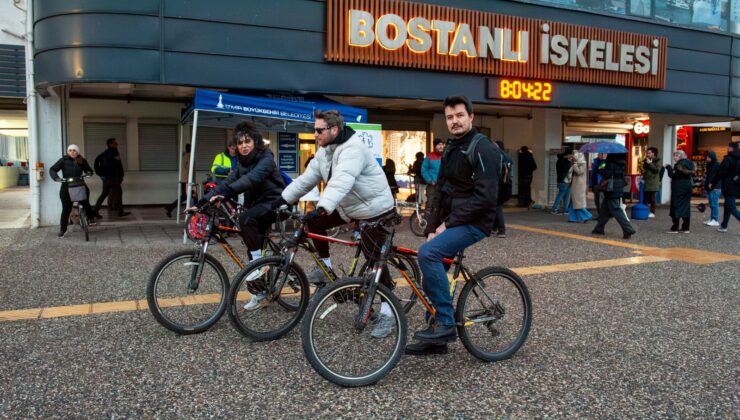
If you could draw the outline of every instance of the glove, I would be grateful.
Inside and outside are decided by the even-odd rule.
[[[281,197],[279,197],[279,198],[272,202],[271,204],[271,208],[274,210],[278,209],[279,208],[283,205],[289,205],[289,203]]]
[[[327,214],[325,210],[322,208],[318,208],[308,213],[304,216],[304,220],[308,221],[312,221],[317,219]]]

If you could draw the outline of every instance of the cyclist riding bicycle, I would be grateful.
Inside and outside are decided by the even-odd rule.
[[[69,194],[69,187],[84,185],[89,198],[89,189],[82,178],[84,175],[91,176],[93,171],[86,159],[80,154],[79,147],[74,144],[70,144],[67,149],[67,154],[60,159],[51,167],[49,172],[51,177],[54,181],[61,182],[58,172],[61,170],[63,179],[72,181],[62,183],[60,190],[60,199],[62,203],[62,210],[60,222],[60,230],[56,237],[63,238],[66,232],[73,204]],[[80,201],[83,206],[84,210],[88,216],[90,225],[95,224],[94,214],[88,200]]]
[[[395,215],[394,201],[383,170],[368,147],[352,128],[345,126],[343,118],[337,110],[320,111],[316,109],[314,128],[316,139],[320,147],[303,174],[293,181],[282,193],[282,198],[274,203],[274,209],[283,204],[291,204],[296,202],[322,181],[326,183],[324,191],[314,210],[306,215],[308,219],[307,224],[309,232],[325,235],[327,229],[348,223],[353,220],[364,221],[375,221]],[[364,255],[369,259],[377,258],[379,254],[376,249],[367,250],[369,244],[383,244],[387,234],[382,227],[378,227],[364,230],[362,240],[364,250],[370,251],[371,255]],[[384,337],[389,334],[393,320],[390,307],[384,302],[373,332],[374,337]],[[331,267],[328,241],[313,240],[314,245],[320,256],[327,266]],[[326,277],[318,268],[309,274],[308,278],[311,283],[322,283]],[[394,287],[389,274],[385,269],[381,281],[390,288]]]
[[[450,285],[442,259],[454,255],[490,235],[496,216],[497,200],[502,157],[499,148],[472,126],[474,115],[471,101],[463,96],[450,96],[445,99],[443,106],[447,127],[453,137],[446,144],[432,198],[428,203],[428,222],[425,232],[428,241],[419,248],[418,260],[423,276],[423,288],[437,311],[435,319],[426,330],[415,332],[416,341],[406,347],[406,354],[417,355],[447,353],[447,343],[456,341],[453,300],[450,291]],[[471,143],[477,135],[474,147],[470,150]]]
[[[221,197],[232,198],[244,193],[244,206],[246,210],[239,215],[239,223],[243,240],[249,251],[253,260],[260,258],[263,242],[270,227],[276,219],[276,213],[272,207],[272,203],[279,198],[284,188],[285,184],[275,163],[272,151],[266,147],[261,134],[251,124],[244,122],[236,125],[234,129],[234,140],[237,146],[237,168],[233,170],[225,181],[207,193],[201,201],[209,200],[213,201]],[[266,296],[264,292],[253,293],[252,299],[243,307],[248,310],[258,309]]]

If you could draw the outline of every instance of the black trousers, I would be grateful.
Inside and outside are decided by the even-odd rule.
[[[672,223],[671,230],[674,231],[678,231],[679,229],[679,224],[682,220],[680,231],[686,231],[690,230],[690,217],[672,217]]]
[[[603,196],[597,183],[595,183],[592,189],[592,190],[594,194],[594,199],[597,212],[597,213],[601,214],[601,205]]]
[[[637,232],[630,223],[621,207],[621,203],[619,198],[614,198],[604,197],[601,202],[601,206],[599,210],[598,221],[597,225],[593,230],[596,232],[603,232],[606,224],[613,216],[620,225],[624,234],[633,234]]]
[[[99,210],[106,198],[108,198],[108,210],[111,211],[117,210],[119,214],[123,214],[122,195],[122,187],[121,189],[122,179],[118,178],[103,178],[103,189],[99,197],[96,202],[96,210]]]
[[[60,199],[62,203],[62,211],[60,221],[60,231],[66,231],[73,206],[73,203],[70,198],[67,184],[65,182],[60,189]],[[80,202],[83,206],[85,212],[88,218],[93,218],[94,216],[93,211],[89,203],[89,200],[85,200]],[[88,197],[89,197],[89,188],[85,185]]]
[[[528,206],[532,200],[531,197],[531,184],[533,179],[532,175],[527,177],[519,177],[518,196],[518,202],[519,206]]]
[[[657,191],[645,191],[644,193],[646,204],[648,204],[651,213],[655,213],[655,211],[657,203]]]
[[[239,219],[239,223],[241,231],[241,235],[245,244],[250,252],[261,250],[266,235],[272,224],[276,219],[276,212],[271,207],[271,203],[261,203],[251,207],[240,214]]]
[[[377,227],[372,229],[363,229],[361,241],[365,258],[370,261],[376,261],[380,256],[380,248],[387,238],[387,232],[381,227]],[[328,229],[346,224],[337,211],[336,210],[328,215],[320,217],[307,223],[309,232],[325,236]],[[329,246],[329,242],[314,239],[313,244],[321,258],[330,258]],[[381,276],[381,282],[392,290],[394,288],[394,284],[387,268],[385,268]]]
[[[503,206],[496,206],[496,218],[493,225],[493,230],[500,234],[504,234],[506,230],[504,217]]]

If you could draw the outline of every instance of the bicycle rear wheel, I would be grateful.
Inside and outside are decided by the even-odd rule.
[[[203,332],[219,320],[226,308],[226,297],[229,287],[228,277],[222,265],[211,254],[205,254],[202,265],[199,261],[199,250],[188,250],[172,254],[161,261],[151,274],[147,287],[147,300],[150,311],[159,323],[170,330],[183,335]]]
[[[531,324],[532,316],[531,300],[526,286],[521,278],[510,270],[500,267],[490,267],[477,272],[472,279],[466,283],[459,297],[456,310],[456,318],[458,335],[467,350],[476,357],[484,361],[500,361],[510,358],[526,341]]]
[[[88,240],[89,242],[89,225],[86,213],[83,207],[81,206],[78,207],[79,219],[79,223],[84,233],[86,243]]]
[[[421,285],[421,272],[416,260],[407,256],[400,254],[394,254],[388,260],[387,265],[391,278],[397,286],[399,282],[408,284],[404,274],[414,281],[416,285]],[[408,314],[415,304],[418,298],[411,288],[405,286],[400,289],[394,289],[394,293],[398,298],[403,308],[404,312]],[[359,277],[362,277],[369,269],[370,265],[370,261],[365,261],[359,272]]]
[[[304,353],[312,367],[323,377],[331,382],[346,387],[357,387],[375,384],[395,367],[405,347],[407,330],[406,318],[401,305],[397,298],[383,284],[379,284],[369,309],[376,314],[380,314],[382,301],[388,302],[390,309],[390,330],[386,336],[372,337],[379,323],[374,325],[368,322],[364,329],[358,330],[355,323],[364,295],[366,279],[350,277],[332,283],[320,291],[312,300],[307,311],[305,320],[302,325],[302,342]]]
[[[415,211],[411,216],[409,220],[410,228],[413,234],[420,237],[424,237],[424,231],[427,225],[427,221],[422,212],[420,211],[418,215]]]
[[[262,257],[250,263],[236,275],[228,294],[229,310],[228,315],[233,326],[242,334],[256,341],[266,341],[278,339],[293,329],[301,319],[308,305],[310,293],[308,281],[302,269],[295,262],[289,266],[287,276],[279,294],[273,298],[267,297],[254,309],[245,308],[246,304],[250,301],[253,295],[265,292],[269,286],[282,281],[284,260],[284,256]]]

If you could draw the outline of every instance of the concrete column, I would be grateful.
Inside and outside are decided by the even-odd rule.
[[[562,111],[555,109],[533,109],[532,112],[533,117],[532,122],[532,143],[528,145],[532,151],[535,160],[537,165],[532,184],[532,196],[535,201],[540,204],[547,205],[547,198],[549,166],[549,150],[561,148],[562,140]]]
[[[659,152],[659,156],[663,165],[672,164],[672,155],[676,148],[676,126],[672,124],[665,116],[658,114],[650,114],[650,132],[648,138],[648,147],[656,147]],[[666,173],[661,184],[661,199],[659,204],[664,204],[669,203],[671,198],[670,187],[670,180]]]
[[[57,94],[44,97],[37,95],[39,139],[39,161],[45,164],[46,177],[40,184],[40,203],[39,226],[46,226],[58,225],[62,208],[59,196],[60,184],[53,181],[48,172],[51,166],[66,153],[61,129],[63,124],[62,103],[64,99]]]

